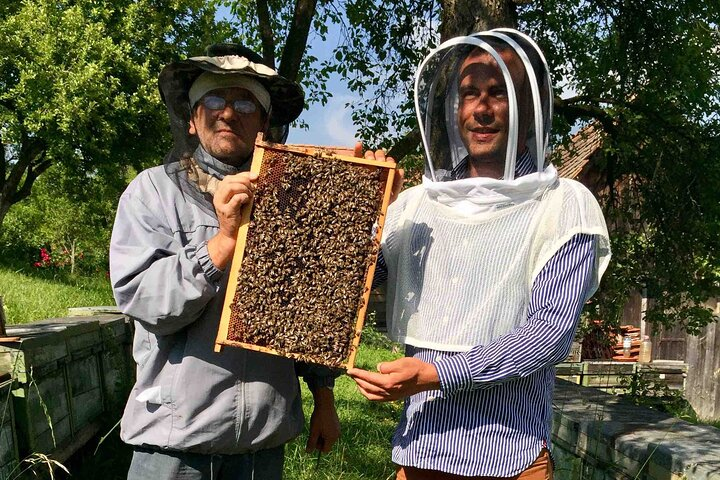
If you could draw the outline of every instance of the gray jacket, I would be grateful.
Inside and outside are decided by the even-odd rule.
[[[110,272],[116,302],[123,312],[135,320],[133,355],[137,365],[137,378],[127,403],[121,425],[121,437],[128,444],[180,451],[229,454],[249,452],[281,445],[300,434],[304,423],[298,381],[292,360],[227,346],[220,354],[213,351],[227,283],[226,275],[214,267],[208,255],[207,242],[219,229],[210,198],[196,195],[193,199],[171,179],[163,166],[144,171],[132,181],[120,199],[110,247]]]

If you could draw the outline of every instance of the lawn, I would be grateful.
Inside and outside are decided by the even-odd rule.
[[[9,325],[27,323],[33,321],[56,317],[66,316],[68,307],[115,305],[109,281],[104,274],[93,276],[71,276],[62,271],[40,270],[32,267],[16,268],[6,265],[0,265],[0,294],[3,298],[6,319]]]

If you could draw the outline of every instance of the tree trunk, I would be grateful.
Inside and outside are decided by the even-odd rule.
[[[508,0],[443,0],[442,5],[441,24],[440,29],[441,41],[460,35],[464,35],[499,27],[517,27],[517,15],[515,2]]]
[[[12,204],[2,195],[0,195],[0,237],[2,234],[2,227],[4,219],[4,218],[9,210],[9,209]]]
[[[263,57],[267,65],[275,69],[275,45],[273,31],[270,19],[270,12],[267,0],[257,0],[257,10],[258,26],[261,39],[263,53]]]
[[[291,80],[296,81],[299,76],[299,72],[302,59],[305,54],[310,27],[316,11],[316,0],[297,0],[294,13],[292,24],[289,31],[287,40],[284,47],[279,69],[279,74]]]
[[[31,138],[23,131],[21,147],[17,155],[17,161],[13,163],[8,162],[5,158],[3,149],[2,167],[0,171],[4,174],[0,177],[0,231],[5,216],[12,205],[26,198],[30,195],[33,184],[40,174],[49,168],[51,161],[46,159],[46,144],[37,138]]]
[[[74,238],[71,242],[70,258],[71,264],[71,273],[70,271],[71,276],[73,276],[75,272],[76,247],[76,241]]]

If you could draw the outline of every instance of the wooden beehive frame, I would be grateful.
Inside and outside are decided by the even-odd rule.
[[[389,204],[395,173],[396,166],[394,162],[380,161],[329,153],[329,149],[310,146],[290,146],[265,142],[261,132],[257,138],[250,172],[260,173],[266,150],[306,156],[310,155],[323,158],[338,160],[354,164],[376,167],[386,169],[387,173],[377,225],[375,240],[379,245],[385,218],[385,213]],[[220,351],[223,346],[229,346],[240,347],[256,351],[293,358],[302,358],[294,353],[282,353],[266,347],[228,339],[232,311],[231,307],[238,284],[239,271],[243,261],[253,207],[252,201],[243,207],[241,225],[239,229],[236,246],[229,274],[229,279],[222,314],[215,346],[215,351]],[[340,368],[352,368],[354,362],[367,308],[375,267],[374,257],[366,270],[365,283],[361,305],[358,310],[355,326],[355,332],[346,362],[342,364]]]

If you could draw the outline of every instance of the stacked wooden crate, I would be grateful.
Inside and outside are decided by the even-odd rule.
[[[127,394],[129,362],[126,345],[130,342],[129,324],[123,315],[102,315],[104,316],[59,318],[24,325],[8,327],[8,335],[19,337],[16,341],[0,342],[0,370],[8,371],[12,376],[12,397],[18,441],[19,459],[33,453],[53,454],[54,458],[63,461],[99,430],[102,413],[108,410],[109,398],[118,398]],[[119,410],[112,415],[119,416]]]
[[[627,388],[633,376],[639,375],[645,380],[660,385],[664,385],[673,390],[684,390],[684,384],[687,373],[687,364],[679,361],[656,361],[651,364],[645,364],[634,362],[597,361],[586,361],[577,363],[561,363],[556,366],[556,376],[573,383],[615,393],[623,393]]]

